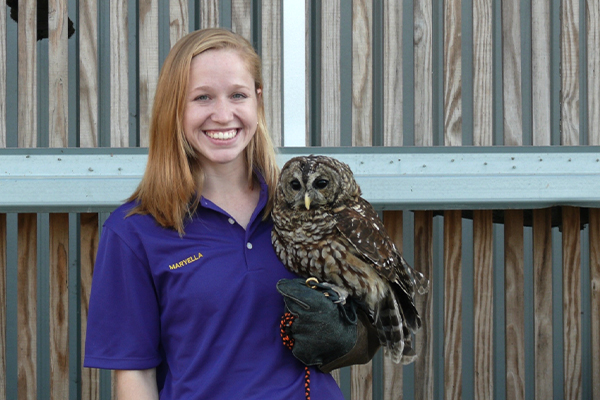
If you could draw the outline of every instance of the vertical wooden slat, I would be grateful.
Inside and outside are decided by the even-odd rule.
[[[473,141],[474,145],[489,146],[493,144],[492,115],[492,51],[492,0],[473,0],[473,126],[474,134]]]
[[[128,42],[128,5],[126,0],[116,0],[110,2],[110,38],[111,44],[110,48],[111,88],[111,105],[110,109],[111,123],[111,147],[127,147],[129,144],[129,120],[128,85],[128,53],[129,49]]]
[[[581,348],[581,336],[582,332],[581,323],[581,257],[580,224],[580,209],[573,207],[562,207],[562,225],[563,283],[563,299],[564,353],[563,359],[564,367],[564,399],[581,399],[582,381],[581,363],[582,359]]]
[[[504,131],[504,145],[522,145],[523,141],[522,110],[521,54],[520,0],[506,0],[502,2],[502,19],[503,61]]]
[[[340,125],[341,111],[340,86],[341,79],[340,70],[340,0],[322,0],[322,12],[321,29],[322,35],[321,58],[322,104],[321,111],[321,144],[324,146],[339,146],[341,138]]]
[[[476,372],[473,377],[473,392],[476,399],[492,399],[494,394],[493,335],[494,328],[493,323],[493,235],[492,210],[483,211],[474,211],[473,218],[473,309],[474,325],[473,340],[474,344],[473,353],[473,367]],[[477,146],[489,146],[493,144],[493,115],[492,92],[493,63],[492,26],[492,0],[473,0],[473,144]]]
[[[415,399],[433,399],[433,353],[432,348],[433,298],[432,294],[436,287],[437,283],[432,280],[433,272],[433,213],[430,211],[416,211],[414,214],[414,259],[415,269],[424,274],[430,280],[429,291],[426,295],[417,296],[416,302],[417,308],[422,316],[422,327],[416,336],[415,345],[418,357],[415,363],[415,376],[418,380],[415,384]]]
[[[141,0],[139,3],[139,36],[141,39],[139,45],[139,99],[140,115],[139,119],[140,135],[140,147],[149,147],[149,137],[150,121],[159,72],[159,63],[158,58],[159,48],[158,10],[158,0]]]
[[[562,207],[563,239],[563,344],[564,398],[580,399],[582,394],[581,347],[581,261],[580,254],[581,250],[579,218],[579,208]],[[563,0],[561,10],[561,145],[578,145],[580,141],[579,93],[580,89],[579,80],[579,1],[573,0]]]
[[[505,212],[505,302],[506,390],[507,397],[518,400],[525,397],[524,329],[524,270],[523,215],[522,211],[510,210]],[[516,0],[502,1],[502,19],[503,107],[504,118],[503,125],[505,145],[519,146],[523,144],[521,58],[520,1]]]
[[[6,94],[6,75],[7,71],[6,64],[6,39],[7,34],[6,29],[6,7],[0,7],[0,38],[4,38],[0,42],[0,99],[3,99],[0,102],[0,148],[6,147],[6,106],[5,102]]]
[[[80,45],[79,52],[79,92],[80,134],[80,147],[96,147],[98,143],[98,57],[97,53],[98,49],[98,20],[97,3],[89,1],[79,2],[79,41]]]
[[[219,27],[219,0],[200,0],[200,10],[201,28]]]
[[[383,105],[384,109],[383,116],[383,134],[385,146],[403,146],[403,78],[402,59],[403,55],[402,40],[402,2],[391,2],[384,2],[383,9],[384,30],[383,67]]]
[[[505,210],[505,217],[505,303],[506,325],[505,329],[506,335],[506,390],[507,398],[518,400],[524,399],[525,393],[524,356],[525,358],[524,337],[524,260],[523,210]]]
[[[79,2],[80,34],[80,143],[80,147],[96,147],[99,141],[98,134],[98,95],[99,91],[98,82],[98,11],[96,2]],[[89,224],[84,223],[86,214],[81,214],[81,259],[80,263],[81,289],[80,309],[81,313],[81,361],[79,365],[83,365],[85,346],[87,320],[93,265],[96,256],[90,257],[88,247],[92,247],[83,240],[87,237],[83,232]],[[81,382],[81,400],[98,400],[100,393],[100,374],[98,369],[82,368],[80,372]],[[149,62],[144,53],[145,44],[140,44],[140,81],[147,77],[147,70],[144,64]],[[141,29],[145,29],[150,22],[150,18],[146,19],[146,14],[142,11],[144,4],[140,3],[140,18],[144,18],[140,23]],[[140,126],[140,143],[146,143],[147,135],[143,116]],[[144,85],[140,83],[140,106],[141,110],[149,103],[143,100]],[[98,221],[96,217],[92,230],[97,236],[98,226]]]
[[[418,146],[431,146],[433,143],[432,120],[432,89],[433,85],[432,76],[432,6],[430,1],[415,1],[414,6],[414,46],[413,50],[414,54],[414,94],[415,124],[414,128],[415,138],[414,144]]]
[[[462,218],[460,209],[444,212],[444,323],[444,399],[458,399],[462,397],[462,269]]]
[[[357,146],[371,146],[372,142],[372,63],[372,25],[373,17],[372,2],[368,0],[353,0],[352,5],[352,115],[352,145]],[[351,367],[352,381],[352,400],[360,400],[372,397],[372,361],[364,365],[357,365]]]
[[[99,237],[98,220],[98,214],[92,213],[83,213],[80,215],[81,227],[80,231],[81,241],[80,245],[81,263],[81,270],[80,274],[81,278],[81,343],[85,344],[89,304],[93,271]],[[95,400],[99,398],[99,394],[100,374],[98,369],[88,368],[83,368],[81,375],[82,381],[81,386],[82,400]],[[83,345],[81,358],[83,366],[84,350]]]
[[[579,115],[580,86],[579,83],[579,0],[563,0],[561,10],[561,103],[561,144],[566,145],[579,145],[580,120]]]
[[[457,210],[444,211],[444,388],[444,398],[449,399],[461,398],[463,390],[462,385],[462,234],[462,221],[461,212]],[[444,145],[449,146],[460,146],[462,142],[462,88],[461,57],[462,46],[461,37],[461,0],[445,2],[444,16]]]
[[[588,61],[587,72],[588,108],[588,141],[590,145],[600,145],[600,53],[598,50],[600,47],[600,0],[587,0],[587,63]]]
[[[372,73],[373,69],[372,50],[372,30],[373,18],[372,1],[368,0],[353,0],[352,25],[353,32],[352,41],[353,52],[352,61],[352,114],[353,146],[370,146],[372,143],[372,122],[373,82]]]
[[[600,0],[587,0],[587,32],[588,82],[587,86],[588,94],[588,144],[593,145],[600,145],[600,54],[597,50],[600,46]],[[591,314],[592,366],[593,398],[600,398],[600,209],[589,209],[590,229],[589,239],[590,245]]]
[[[50,0],[48,3],[48,17],[49,39],[48,45],[49,61],[49,142],[50,147],[68,147],[68,41],[67,14],[68,4],[68,0]]]
[[[69,221],[68,214],[50,214],[49,219],[50,225],[50,329],[51,399],[66,399],[69,395],[69,366],[68,343],[68,261]]]
[[[476,372],[473,377],[473,392],[476,399],[485,399],[492,398],[494,393],[493,338],[493,234],[492,211],[474,211],[473,220],[473,283],[473,302],[474,330],[473,367]],[[492,90],[493,68],[492,19],[492,0],[473,0],[473,144],[477,146],[489,146],[493,144],[493,117]]]
[[[6,344],[6,307],[7,303],[6,292],[7,255],[7,239],[6,214],[0,213],[0,398],[6,399],[6,356],[5,352]]]
[[[474,394],[476,399],[492,399],[494,394],[493,381],[493,320],[493,234],[492,211],[488,210],[474,211],[473,230],[473,250],[474,260],[473,270],[474,276],[473,280],[474,342],[474,371],[476,371],[474,378]]]
[[[17,287],[18,299],[18,320],[17,324],[18,338],[18,387],[19,399],[26,400],[33,400],[37,398],[37,373],[36,364],[37,356],[36,352],[37,346],[37,249],[36,245],[37,235],[37,214],[19,214],[18,219],[18,283]]]
[[[363,365],[353,365],[351,368],[351,399],[355,400],[372,399],[372,383],[373,379],[372,366],[372,360],[368,363]]]
[[[592,350],[592,370],[593,398],[596,399],[600,398],[600,209],[589,209],[589,219],[590,267],[591,301],[591,326],[592,332],[591,336],[592,340],[591,346]]]
[[[396,364],[391,361],[389,357],[383,357],[383,390],[384,396],[383,400],[395,400],[401,398],[403,382],[403,369],[401,364]],[[386,230],[395,244],[398,250],[402,253],[403,245],[403,215],[402,211],[383,211],[383,220]]]
[[[587,65],[588,115],[588,144],[593,145],[600,145],[600,52],[596,49],[600,48],[600,0],[587,0],[586,4],[587,26]],[[600,398],[600,209],[589,209],[590,274],[591,296],[591,313],[592,383],[593,387],[592,392],[594,399]]]
[[[37,15],[37,6],[35,0],[22,0],[18,2],[18,10],[20,23],[18,25],[18,67],[19,71],[18,86],[18,147],[36,147],[37,143],[37,88],[36,84],[37,80],[37,53],[36,49]]]
[[[251,9],[252,5],[252,0],[231,0],[231,14],[232,30],[252,42],[252,17],[251,19],[252,11]]]
[[[383,128],[383,140],[385,146],[403,146],[403,140],[403,91],[402,68],[402,4],[398,2],[385,2],[383,8],[384,38],[383,97],[384,117]],[[403,366],[392,362],[389,357],[383,357],[383,388],[384,400],[398,399],[401,395],[403,386]],[[383,211],[383,221],[387,231],[398,249],[402,254],[403,232],[403,211]]]
[[[181,38],[188,33],[189,22],[188,13],[188,0],[170,0],[170,41],[171,47]]]
[[[544,0],[533,0],[531,5],[532,9],[532,99],[533,125],[533,145],[551,145],[550,102],[551,96],[550,91],[551,85],[550,62],[551,51],[550,30],[550,8],[551,2]]]
[[[536,398],[545,399],[553,399],[553,387],[551,383],[553,378],[553,337],[552,326],[553,322],[552,305],[552,249],[551,216],[550,209],[533,210],[533,252],[534,286],[534,307],[535,323],[534,327],[535,343],[535,392]]]
[[[445,2],[444,43],[444,138],[445,146],[460,146],[462,143],[462,104],[461,53],[462,48],[461,37],[461,0]]]
[[[417,308],[422,315],[423,325],[421,331],[416,335],[415,346],[419,357],[415,363],[415,375],[420,380],[415,386],[415,399],[433,399],[433,359],[431,325],[433,319],[432,292],[438,283],[432,281],[432,273],[433,261],[432,254],[433,244],[432,233],[433,229],[432,212],[426,211],[416,211],[414,215],[415,268],[424,274],[430,281],[429,294],[417,297]],[[432,59],[432,29],[433,13],[431,1],[415,1],[413,10],[414,26],[413,38],[414,42],[414,118],[415,122],[414,131],[414,142],[416,146],[433,146],[432,116],[433,104],[432,92],[433,88]]]
[[[462,397],[462,296],[462,221],[461,212],[457,210],[444,212],[444,355],[444,398],[451,399]],[[461,35],[462,27],[461,0],[444,3],[444,60],[443,64],[444,76],[444,144],[448,146],[460,146],[462,142],[462,67],[461,58],[462,46]]]
[[[269,131],[273,140],[274,146],[281,146],[282,142],[281,131],[282,133],[282,93],[281,76],[282,64],[281,43],[282,39],[281,34],[281,0],[263,2],[262,7],[262,54],[263,76],[264,83],[263,94],[265,113]]]

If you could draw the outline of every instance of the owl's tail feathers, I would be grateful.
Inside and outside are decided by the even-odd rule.
[[[396,305],[399,309],[404,326],[408,329],[410,333],[414,333],[420,329],[422,324],[421,319],[415,304],[413,296],[406,292],[401,285],[391,281],[391,287],[393,292],[393,296],[396,301]]]
[[[401,305],[397,301],[395,294],[390,291],[386,297],[380,302],[376,311],[371,314],[380,342],[385,349],[385,354],[390,357],[394,363],[411,364],[417,357],[412,342],[412,334],[416,331],[408,325],[406,317]],[[416,323],[411,320],[411,324]],[[420,327],[420,319],[418,323]]]
[[[417,310],[412,296],[410,295],[399,285],[392,283],[391,288],[392,288],[380,303],[372,315],[375,326],[377,330],[380,343],[386,348],[385,353],[396,363],[409,364],[416,360],[417,356],[413,346],[413,335],[420,329],[422,322]]]
[[[404,344],[404,328],[401,314],[393,295],[388,294],[378,305],[372,315],[374,325],[377,331],[378,337],[381,345],[385,347],[385,352],[394,362],[398,363],[402,355]]]

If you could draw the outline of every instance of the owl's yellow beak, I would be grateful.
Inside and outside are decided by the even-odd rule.
[[[308,194],[309,193],[305,193],[305,197],[304,202],[305,200],[305,206],[308,211],[310,209],[311,199]]]

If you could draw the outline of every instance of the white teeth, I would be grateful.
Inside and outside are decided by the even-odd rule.
[[[225,131],[217,131],[219,132],[213,131],[205,131],[206,135],[211,138],[213,139],[224,140],[230,139],[236,136],[238,130],[234,129],[233,130]]]

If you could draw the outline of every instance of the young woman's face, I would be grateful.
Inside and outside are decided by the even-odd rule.
[[[245,63],[238,53],[232,50],[210,50],[193,57],[190,68],[190,75],[183,121],[183,127],[186,139],[196,151],[203,166],[207,167],[234,162],[244,166],[243,152],[255,133],[258,119],[257,114],[258,98],[261,94],[255,88],[254,80]]]

